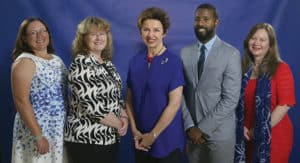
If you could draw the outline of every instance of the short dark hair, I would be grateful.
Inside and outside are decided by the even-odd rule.
[[[213,11],[213,14],[215,19],[219,19],[218,13],[216,7],[214,5],[207,3],[203,3],[205,4],[201,4],[196,8],[195,12],[197,12],[198,9],[207,9]]]
[[[138,19],[138,23],[137,24],[140,31],[145,20],[152,19],[154,19],[160,21],[163,27],[163,33],[165,34],[169,28],[170,26],[170,20],[168,15],[163,9],[156,7],[151,7],[146,9],[139,15]]]

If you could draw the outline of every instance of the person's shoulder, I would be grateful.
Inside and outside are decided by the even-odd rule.
[[[55,54],[49,54],[52,55],[54,58],[61,59],[61,57],[59,55]]]
[[[137,54],[133,55],[131,59],[134,59],[132,60],[136,59],[140,59],[145,57],[145,53],[135,53]]]
[[[62,58],[56,54],[50,54],[52,55],[54,59],[61,61],[62,61]]]
[[[135,63],[140,62],[145,58],[145,54],[143,53],[138,53],[136,54],[130,58],[130,62],[131,64]]]
[[[24,64],[22,63],[29,64],[34,64],[36,59],[38,58],[36,56],[32,54],[27,52],[24,52],[20,54],[15,60],[13,64],[13,65],[18,64]]]
[[[279,78],[284,78],[291,77],[292,75],[292,70],[291,70],[289,65],[285,62],[284,61],[280,61],[278,65],[275,73],[273,77],[274,79]]]
[[[77,55],[76,56],[73,61],[77,63],[80,62],[78,63],[82,63],[91,62],[90,57],[86,55],[79,54]]]
[[[232,56],[239,56],[240,58],[240,51],[235,47],[231,44],[227,42],[220,39],[215,43],[217,43],[217,47],[221,49],[222,53],[222,54],[226,54]]]
[[[16,59],[17,60],[25,58],[32,59],[36,58],[36,56],[34,54],[26,52],[22,52]]]
[[[57,63],[61,65],[64,65],[65,66],[64,60],[59,56],[56,54],[50,54],[53,56],[53,60]]]
[[[197,49],[197,43],[193,43],[193,44],[186,45],[186,46],[182,48],[180,52],[180,57],[183,59],[187,57],[185,56],[189,56],[195,53],[192,52],[196,49]]]
[[[76,55],[75,59],[74,57],[75,61],[77,59],[83,59],[87,58],[87,56],[82,54],[77,54],[79,55]]]
[[[289,66],[286,62],[282,61],[280,61],[278,65],[280,67],[288,68]]]
[[[165,53],[166,53],[166,57],[171,59],[174,60],[180,60],[180,59],[179,55],[177,55],[173,52],[167,49]]]
[[[21,55],[13,62],[12,66],[12,70],[14,71],[18,70],[16,71],[21,71],[34,70],[35,66],[35,62],[34,61],[31,57],[27,57],[25,56],[26,54],[23,55],[23,53],[21,57]],[[29,55],[31,55],[30,53]]]
[[[185,46],[181,49],[181,51],[185,51],[190,50],[197,47],[197,43],[192,43],[194,44],[190,44]]]
[[[227,48],[229,50],[238,51],[238,49],[231,44],[227,42],[220,39],[219,42],[220,40],[220,44],[224,47],[222,48]]]
[[[108,60],[104,62],[105,65],[109,67],[116,67],[114,63],[110,60]]]
[[[290,67],[286,62],[282,61],[280,62],[279,63],[277,68],[277,72],[284,71],[289,71],[290,69]]]

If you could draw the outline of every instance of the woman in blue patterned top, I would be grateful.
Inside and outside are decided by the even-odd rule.
[[[13,134],[12,159],[12,163],[61,163],[66,162],[63,150],[63,135],[66,110],[66,101],[67,70],[63,62],[58,56],[54,55],[54,50],[51,37],[49,30],[44,21],[38,18],[28,18],[22,22],[17,36],[16,43],[13,53],[13,57],[14,61],[12,67],[11,77],[12,91],[15,107],[17,111],[15,118]]]
[[[121,79],[115,67],[111,62],[112,56],[112,37],[110,31],[110,24],[104,20],[96,17],[86,17],[78,26],[76,37],[73,42],[73,60],[70,67],[69,78],[69,82],[71,91],[70,108],[67,118],[67,122],[65,132],[65,138],[70,158],[76,163],[96,162],[111,163],[115,162],[119,141],[119,137],[126,134],[128,123],[128,118],[123,108],[124,103],[121,97],[122,84]]]

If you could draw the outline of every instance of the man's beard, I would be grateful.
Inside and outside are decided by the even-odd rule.
[[[200,42],[206,43],[207,42],[215,35],[214,28],[209,29],[205,27],[194,27],[194,31],[196,36]],[[205,32],[199,32],[199,29],[201,28],[205,29]]]

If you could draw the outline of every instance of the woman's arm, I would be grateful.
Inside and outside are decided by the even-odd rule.
[[[148,148],[152,145],[155,140],[165,128],[167,128],[176,115],[180,107],[181,101],[182,96],[183,86],[180,86],[170,92],[169,95],[169,102],[162,114],[160,118],[151,132],[143,135],[141,145]]]
[[[127,88],[126,95],[126,100],[125,104],[126,110],[129,120],[132,133],[133,137],[134,137],[135,147],[136,149],[141,150],[147,151],[147,149],[140,145],[140,140],[142,139],[142,135],[138,129],[137,130],[135,121],[133,108],[132,101],[132,93],[130,88]]]
[[[109,113],[105,115],[105,117],[100,120],[100,123],[104,124],[104,125],[112,127],[118,129],[120,129],[122,126],[123,125],[121,120],[117,117],[116,116],[114,113],[110,112]]]
[[[15,106],[16,109],[20,115],[21,118],[29,129],[34,137],[36,138],[37,148],[38,146],[38,151],[40,154],[44,154],[48,152],[49,150],[49,144],[46,138],[42,136],[42,130],[39,125],[35,116],[34,113],[31,103],[29,99],[30,94],[31,82],[36,68],[34,63],[32,60],[28,59],[21,59],[21,60],[13,64],[12,69],[11,77],[12,93]]]
[[[134,136],[135,136],[134,134],[136,131],[137,130],[135,120],[133,111],[132,98],[132,93],[130,88],[127,88],[126,95],[126,100],[125,105],[127,114],[129,119],[130,125],[133,135]]]
[[[294,80],[292,72],[288,65],[286,63],[282,62],[283,63],[280,63],[275,74],[274,79],[277,82],[276,89],[277,94],[274,94],[274,96],[277,96],[277,105],[271,113],[271,127],[273,127],[277,125],[287,113],[290,108],[291,107],[295,105],[295,95]]]
[[[288,105],[282,105],[284,106],[277,105],[273,111],[272,110],[271,117],[271,126],[272,128],[278,124],[287,113],[290,108]]]
[[[125,110],[123,109],[122,108],[121,115],[119,118],[120,119],[122,123],[122,127],[118,130],[119,135],[123,136],[126,135],[128,127],[129,120],[128,115],[127,115]]]

